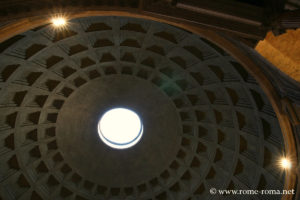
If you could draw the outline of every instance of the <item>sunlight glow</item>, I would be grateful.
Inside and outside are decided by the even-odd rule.
[[[67,22],[67,20],[65,18],[61,17],[53,17],[55,18],[51,18],[53,19],[51,20],[54,27],[62,27],[66,26]]]
[[[109,146],[113,148],[120,149],[125,149],[134,146],[141,139],[143,132],[143,125],[140,118],[136,113],[131,110],[124,108],[113,108],[115,109],[108,110],[101,118],[98,124],[98,133],[102,141]]]
[[[287,158],[283,157],[282,159],[281,157],[280,164],[283,169],[290,169],[292,165],[291,161]]]

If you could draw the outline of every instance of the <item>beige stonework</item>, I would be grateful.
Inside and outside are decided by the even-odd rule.
[[[284,34],[278,36],[274,36],[270,31],[264,40],[259,42],[255,49],[264,57],[273,64],[277,67],[283,72],[290,76],[292,78],[300,82],[300,29],[295,30],[289,30]]]

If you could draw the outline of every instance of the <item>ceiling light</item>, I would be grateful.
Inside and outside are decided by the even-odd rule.
[[[125,149],[133,146],[138,143],[142,136],[143,132],[143,126],[142,122],[140,118],[134,111],[124,108],[114,108],[104,113],[98,123],[98,133],[102,141],[107,145],[113,148],[120,149]]]
[[[51,19],[53,26],[58,27],[62,27],[66,26],[67,22],[67,20],[65,18],[61,17],[55,17]]]
[[[290,169],[292,165],[291,161],[287,158],[283,157],[282,159],[281,157],[280,164],[283,169]]]

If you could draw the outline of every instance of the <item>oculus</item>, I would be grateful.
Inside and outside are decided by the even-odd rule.
[[[124,149],[129,148],[133,146],[139,142],[142,136],[143,132],[143,125],[141,120],[139,116],[133,111],[129,109],[123,108],[114,108],[105,112],[100,119],[98,123],[98,133],[102,141],[107,145],[113,148],[118,149]]]

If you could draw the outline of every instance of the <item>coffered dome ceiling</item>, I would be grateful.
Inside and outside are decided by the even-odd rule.
[[[210,188],[225,189],[283,189],[284,176],[276,167],[277,158],[284,153],[283,140],[277,118],[266,96],[256,81],[237,61],[216,45],[196,35],[165,24],[132,18],[118,17],[90,17],[70,21],[67,30],[59,31],[48,25],[31,30],[6,41],[1,45],[0,66],[1,81],[0,100],[0,159],[0,194],[3,199],[98,199],[159,199],[221,199],[218,195],[213,196],[209,192]],[[144,132],[142,139],[136,146],[123,150],[115,150],[105,145],[99,138],[97,131],[98,120],[106,110],[114,107],[128,107],[137,112],[143,120]],[[271,197],[266,196],[246,196],[242,199],[267,199]],[[279,195],[272,195],[271,199],[282,199]]]

